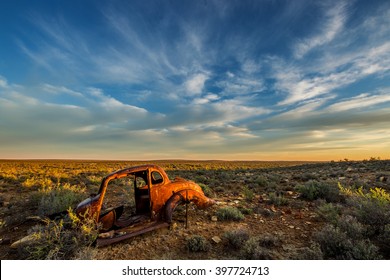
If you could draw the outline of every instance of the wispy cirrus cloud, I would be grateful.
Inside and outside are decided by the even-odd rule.
[[[297,44],[293,46],[293,53],[295,58],[301,58],[313,49],[317,48],[329,43],[334,39],[342,32],[343,28],[348,16],[348,2],[344,1],[340,1],[335,4],[334,3],[328,4],[323,4],[325,8],[323,18],[320,22],[321,26],[316,31],[316,35],[311,37],[299,40]]]
[[[274,1],[265,1],[242,3],[238,1],[213,1],[206,4],[197,2],[173,5],[164,4],[148,5],[141,1],[107,3],[85,13],[86,19],[74,19],[72,10],[49,13],[29,13],[29,26],[17,36],[16,45],[24,55],[22,64],[26,65],[23,78],[14,81],[4,70],[0,79],[0,109],[1,141],[8,141],[12,147],[12,138],[18,138],[18,145],[30,139],[36,144],[46,141],[53,148],[72,150],[72,145],[95,154],[114,146],[121,151],[115,158],[133,155],[165,156],[176,155],[223,158],[227,151],[231,159],[261,157],[271,153],[285,159],[293,155],[300,158],[301,153],[326,155],[326,151],[344,150],[351,151],[374,148],[373,144],[364,145],[364,139],[371,143],[389,143],[386,122],[389,118],[388,78],[390,73],[390,10],[385,1],[368,6],[357,0],[316,3],[308,1],[295,1],[276,5]],[[355,141],[363,131],[367,135],[362,141]],[[372,134],[381,131],[383,135],[379,139]]]
[[[311,50],[314,55],[308,58],[302,57],[298,60],[289,60],[279,57],[272,57],[268,58],[272,71],[272,76],[276,78],[275,89],[287,94],[285,98],[279,101],[279,105],[283,106],[297,103],[314,98],[340,93],[340,89],[372,76],[377,75],[381,78],[389,75],[390,67],[390,45],[387,38],[390,34],[388,12],[380,12],[361,23],[360,23],[351,30],[345,29],[341,29],[332,36],[332,44],[325,48],[312,48]],[[379,33],[375,32],[372,22],[375,22],[376,27],[380,29]],[[355,44],[359,33],[359,40],[365,43]],[[371,42],[373,36],[375,40]]]
[[[326,110],[329,112],[334,112],[352,110],[352,109],[357,110],[363,110],[370,106],[386,103],[390,101],[390,92],[387,88],[388,92],[387,93],[381,94],[375,94],[373,95],[366,93],[361,94],[357,96],[351,98],[347,100],[343,100],[339,102],[337,102],[329,106]]]

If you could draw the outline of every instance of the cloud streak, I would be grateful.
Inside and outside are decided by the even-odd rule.
[[[81,17],[75,17],[73,10],[43,12],[31,5],[24,28],[17,29],[10,49],[16,49],[19,53],[0,59],[0,154],[4,157],[13,157],[21,146],[24,154],[32,156],[34,150],[51,157],[63,156],[128,158],[165,157],[235,159],[303,159],[328,158],[333,151],[342,158],[376,152],[390,143],[389,131],[386,126],[389,118],[390,32],[390,7],[385,1],[366,6],[361,0],[343,1],[278,3],[263,1],[250,3],[214,1],[204,4],[199,2],[147,5],[142,1],[114,2],[77,11]],[[13,65],[12,72],[1,65]]]
[[[347,10],[348,6],[346,1],[340,1],[335,4],[333,2],[331,5],[327,4],[331,7],[326,7],[325,12],[324,18],[320,22],[324,22],[323,24],[316,33],[320,33],[311,37],[301,40],[293,47],[294,57],[299,59],[301,58],[314,49],[325,45],[333,41],[342,31],[344,27],[345,23],[347,19]]]

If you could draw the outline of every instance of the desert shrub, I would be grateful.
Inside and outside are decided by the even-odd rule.
[[[295,254],[294,259],[301,260],[322,260],[323,258],[323,254],[318,243],[314,243],[309,247],[305,247],[297,249]]]
[[[240,220],[244,219],[244,215],[236,208],[232,207],[222,207],[224,208],[219,208],[216,213],[218,220],[225,221],[240,221]]]
[[[379,253],[379,248],[375,245],[368,239],[363,239],[365,240],[359,240],[355,242],[354,241],[354,246],[352,250],[352,253],[353,259],[360,260],[375,260],[382,259],[382,257]]]
[[[383,189],[379,188],[372,188],[366,191],[361,187],[357,188],[353,187],[344,187],[339,182],[338,186],[342,194],[347,197],[347,203],[351,208],[351,215],[357,218],[359,222],[367,226],[368,235],[375,236],[381,235],[385,230],[386,226],[390,223],[390,194]]]
[[[383,255],[385,259],[389,259],[390,257],[390,224],[387,224],[384,229],[383,233],[380,234],[377,239],[378,246],[383,254]]]
[[[33,187],[50,188],[53,184],[52,180],[48,178],[40,178],[30,177],[32,178],[28,178],[21,184],[25,187],[29,187],[27,188]]]
[[[255,195],[253,191],[249,188],[246,186],[244,186],[243,191],[244,196],[246,201],[251,202],[253,199]]]
[[[257,239],[259,243],[262,247],[271,248],[279,245],[280,244],[280,240],[276,235],[265,233],[267,234],[263,234],[257,237]]]
[[[284,197],[281,193],[280,193],[273,192],[268,195],[269,201],[270,204],[274,204],[276,206],[284,206],[289,204],[289,203],[288,199]]]
[[[262,206],[258,206],[253,209],[256,214],[259,214],[263,216],[264,217],[271,217],[275,215],[275,213],[270,210],[266,208],[263,208]]]
[[[341,231],[345,232],[349,238],[351,238],[354,240],[361,239],[365,237],[365,232],[366,232],[365,228],[355,217],[348,215],[343,215],[338,219],[337,224]]]
[[[67,184],[62,185],[58,185],[54,187],[50,188],[43,188],[38,191],[34,196],[34,200],[38,201],[38,214],[44,216],[64,211],[71,207],[76,203],[81,201],[84,198],[85,194],[84,195],[85,189],[81,188]]]
[[[46,259],[58,260],[61,259],[71,259],[74,254],[82,248],[91,246],[98,236],[98,227],[95,221],[91,219],[87,219],[80,220],[70,209],[68,215],[65,219],[57,221],[46,219],[44,219],[42,225],[37,225],[30,229],[29,233],[31,238],[26,244],[21,245],[18,249],[22,257],[35,260]]]
[[[225,232],[224,235],[228,242],[228,246],[234,249],[240,249],[243,245],[249,238],[249,234],[247,230],[243,229],[236,229],[238,230],[229,231]]]
[[[368,199],[372,199],[382,204],[389,204],[390,202],[390,194],[385,190],[381,188],[376,187],[374,188],[370,188],[368,192],[366,192],[363,188],[363,186],[357,187],[354,186],[352,187],[349,186],[345,187],[339,182],[338,183],[338,187],[340,191],[340,193],[349,197],[359,197]]]
[[[301,193],[301,197],[308,200],[312,201],[318,199],[324,199],[328,202],[338,202],[342,199],[339,193],[339,190],[336,184],[332,182],[326,182],[310,181],[302,185],[297,186],[297,191]]]
[[[187,243],[186,245],[187,249],[191,252],[208,252],[211,247],[210,243],[209,243],[205,237],[198,235],[193,235],[187,239]]]
[[[347,237],[346,233],[342,232],[337,228],[332,225],[327,225],[320,231],[315,234],[314,239],[319,244],[322,251],[325,259],[351,259],[351,253],[353,246],[352,241]]]
[[[103,179],[99,176],[93,175],[89,175],[91,176],[87,176],[87,178],[90,184],[96,185],[100,185],[100,184],[102,180]]]
[[[214,197],[214,194],[211,188],[205,184],[201,183],[199,183],[199,185],[202,189],[202,190],[207,197]]]
[[[243,259],[248,259],[252,260],[259,259],[272,259],[272,252],[270,249],[274,247],[279,244],[279,239],[273,235],[267,234],[249,238],[245,243],[241,249],[240,254]]]
[[[245,215],[249,215],[253,213],[253,209],[252,208],[240,207],[238,208],[241,213]]]
[[[281,175],[274,173],[271,173],[267,174],[268,181],[275,182],[275,183],[280,182],[281,178],[282,179]]]
[[[339,205],[331,203],[323,203],[317,207],[316,212],[320,218],[321,219],[327,222],[329,222],[333,224],[336,224],[338,220],[338,218],[341,213],[341,208]]]
[[[83,247],[76,251],[74,255],[73,260],[95,260],[99,256],[99,252],[98,248],[87,246],[88,247]]]
[[[380,259],[380,255],[378,253],[378,248],[374,245],[367,239],[360,239],[354,240],[350,238],[347,233],[332,225],[327,225],[320,231],[316,233],[314,237],[315,241],[319,244],[325,259],[363,259],[367,260],[374,259]]]
[[[240,253],[242,259],[253,260],[260,260],[264,259],[265,260],[272,259],[271,251],[269,249],[261,247],[257,242],[255,238],[250,238],[244,245]]]
[[[268,179],[264,176],[262,175],[260,175],[255,178],[255,182],[258,186],[262,187],[266,187],[268,183]]]
[[[369,234],[372,235],[378,235],[384,232],[386,225],[390,224],[390,205],[382,203],[377,200],[358,197],[348,199],[348,203],[353,206],[352,214],[357,218],[359,222],[368,226]]]

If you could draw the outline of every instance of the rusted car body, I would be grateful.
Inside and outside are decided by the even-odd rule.
[[[172,182],[168,177],[165,171],[161,167],[151,164],[132,167],[114,172],[103,178],[100,188],[97,194],[81,202],[76,209],[76,213],[81,217],[89,217],[95,219],[101,226],[101,233],[97,241],[97,246],[103,246],[124,240],[140,234],[164,227],[168,227],[172,221],[172,215],[177,205],[193,202],[199,208],[204,209],[214,204],[213,200],[205,196],[200,186],[193,182],[180,178],[176,178]],[[116,206],[108,209],[104,209],[105,196],[109,187],[109,181],[121,178],[125,178],[129,179],[133,182],[131,186],[135,201],[135,213],[130,216],[123,215],[123,205]]]

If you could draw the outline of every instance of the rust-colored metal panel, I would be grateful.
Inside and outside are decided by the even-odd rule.
[[[171,181],[164,170],[160,166],[150,164],[131,167],[114,172],[103,178],[98,194],[87,199],[80,203],[76,209],[76,213],[81,217],[93,217],[98,222],[102,224],[102,232],[112,232],[112,234],[105,235],[105,238],[99,238],[97,244],[100,246],[111,244],[170,224],[172,220],[172,214],[177,205],[191,202],[200,208],[204,208],[209,207],[215,203],[213,200],[205,196],[200,186],[194,182],[179,178]],[[120,206],[105,212],[101,213],[104,200],[108,185],[111,180],[123,178],[129,176],[134,177],[134,191],[136,210],[136,214],[131,217],[123,218],[122,216],[123,207]],[[145,186],[138,187],[136,183],[136,178],[141,178],[146,182]],[[138,227],[134,227],[137,223]]]

